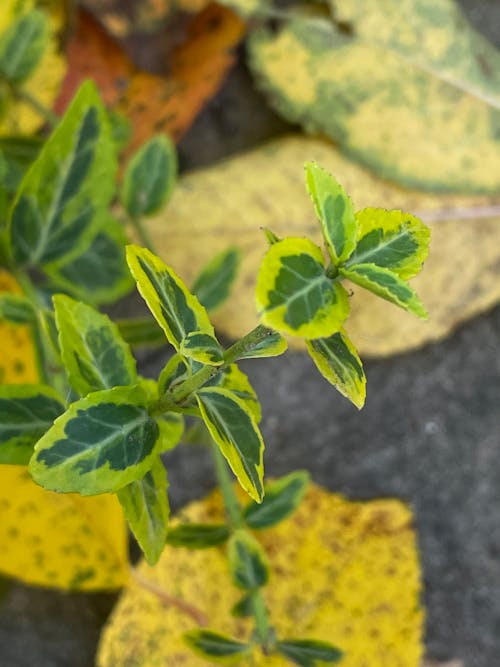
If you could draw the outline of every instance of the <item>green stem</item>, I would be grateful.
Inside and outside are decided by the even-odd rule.
[[[256,626],[256,635],[264,653],[268,654],[271,648],[270,641],[272,636],[271,627],[269,623],[269,618],[268,613],[261,590],[259,589],[252,592],[251,595],[252,608]]]
[[[155,245],[147,229],[142,220],[138,217],[130,217],[130,221],[136,232],[139,238],[142,245],[155,254],[158,254],[155,249]]]
[[[58,126],[60,119],[58,115],[48,108],[44,106],[41,102],[24,89],[13,88],[12,91],[15,97],[19,100],[24,102],[30,106],[43,118],[52,129],[54,129]]]
[[[227,518],[234,528],[241,527],[242,523],[241,518],[241,508],[236,495],[234,491],[233,482],[228,469],[227,464],[217,445],[212,440],[212,450],[214,463],[217,479],[222,495]]]
[[[46,348],[43,338],[44,333],[38,316],[31,326],[32,336],[39,375],[43,383],[50,384],[49,362],[47,357]],[[17,282],[23,290],[25,296],[29,299],[36,313],[39,311],[39,305],[35,289],[28,276],[21,270],[12,271]]]
[[[189,396],[199,389],[211,379],[254,348],[269,336],[275,333],[274,330],[259,324],[258,326],[225,351],[223,364],[219,366],[211,366],[207,365],[195,373],[172,391],[169,391],[157,401],[150,406],[150,415],[158,415],[169,411],[176,405],[182,404]]]

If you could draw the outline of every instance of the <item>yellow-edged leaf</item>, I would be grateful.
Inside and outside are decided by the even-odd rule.
[[[343,329],[329,337],[307,341],[307,349],[321,374],[357,407],[361,409],[364,404],[366,396],[366,379],[361,361],[355,348],[344,329]]]
[[[270,560],[271,584],[262,590],[278,638],[313,638],[333,644],[344,652],[342,667],[365,667],[368,655],[370,667],[418,667],[423,654],[423,611],[420,605],[421,577],[417,547],[410,509],[397,500],[377,500],[369,502],[352,502],[311,485],[303,501],[291,516],[271,529],[259,532],[258,537]],[[176,607],[163,605],[161,599],[134,581],[122,595],[102,636],[97,659],[97,667],[124,667],[131,664],[203,667],[207,661],[194,655],[183,642],[182,634],[196,626],[193,618]],[[241,591],[230,585],[226,555],[223,549],[185,550],[167,546],[157,566],[150,568],[144,563],[139,566],[139,574],[156,589],[178,597],[182,602],[192,604],[210,620],[210,627],[239,641],[247,641],[255,624],[252,618],[235,618],[230,610],[241,599]],[[196,523],[222,520],[223,512],[220,496],[214,494],[203,501],[193,503],[182,511],[184,522]],[[237,662],[242,667],[288,667],[286,658],[255,653],[251,658]]]
[[[325,170],[315,163],[310,162],[305,164],[306,184],[322,229],[324,239],[333,262],[336,263],[344,261],[350,256],[356,245],[357,237],[357,223],[352,202],[340,184]]]
[[[327,276],[321,249],[306,238],[286,238],[271,245],[261,263],[257,279],[256,296],[257,306],[263,322],[268,326],[284,333],[307,338],[317,338],[330,335],[339,330],[349,313],[347,293],[340,284],[332,282]]]
[[[223,250],[230,244],[241,247],[242,260],[233,295],[214,316],[214,324],[230,337],[239,338],[253,328],[257,322],[253,298],[255,277],[267,244],[260,228],[269,226],[279,237],[306,235],[321,244],[320,231],[311,202],[303,183],[303,164],[313,159],[335,176],[359,207],[381,205],[390,209],[400,209],[421,217],[431,227],[431,246],[425,269],[411,282],[429,311],[429,322],[423,322],[357,287],[350,301],[349,333],[361,355],[385,355],[397,353],[444,337],[459,323],[491,307],[500,299],[500,284],[497,268],[500,258],[500,207],[500,197],[433,195],[402,188],[380,179],[349,160],[328,141],[295,136],[281,138],[261,147],[213,166],[183,176],[173,194],[168,213],[151,220],[148,226],[156,245],[172,265],[189,283],[214,254]],[[292,337],[289,345],[296,347],[304,344]],[[228,183],[237,183],[238,187],[228,190]]]
[[[206,311],[195,296],[191,294],[182,281],[161,259],[146,249],[130,245],[127,249],[127,260],[130,270],[136,281],[138,289],[157,321],[164,331],[169,342],[179,351],[181,345],[187,335],[196,332],[214,336],[214,330]]]
[[[430,229],[413,215],[397,210],[390,211],[377,208],[366,208],[356,213],[356,218],[359,228],[359,236],[355,251],[349,258],[347,264],[372,263],[389,269],[403,279],[408,279],[416,275],[421,269],[423,263],[427,257],[430,239]]]
[[[243,489],[257,502],[261,501],[264,493],[263,482],[264,467],[263,460],[264,442],[251,410],[247,406],[245,402],[230,390],[222,387],[206,387],[196,392],[196,397],[200,411],[208,431],[224,456]]]

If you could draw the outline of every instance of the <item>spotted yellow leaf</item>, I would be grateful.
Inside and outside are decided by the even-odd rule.
[[[500,52],[467,23],[456,2],[452,0],[385,0],[367,3],[363,0],[330,0],[335,19],[351,29],[342,29],[329,19],[307,18],[284,22],[279,30],[257,30],[249,40],[250,63],[259,83],[276,109],[288,119],[302,124],[307,130],[329,135],[349,154],[384,177],[404,184],[439,191],[498,193],[500,185]]]
[[[2,343],[2,354],[0,358],[0,384],[35,384],[38,380],[37,358],[32,338],[30,325],[23,325],[11,324],[0,320],[0,339]],[[7,271],[0,269],[0,292],[21,294],[21,290],[14,279]]]
[[[321,233],[311,202],[303,183],[303,163],[313,160],[320,164],[340,182],[359,208],[376,205],[406,211],[421,218],[431,229],[431,243],[424,269],[411,284],[429,311],[429,322],[424,322],[355,286],[350,302],[349,334],[361,355],[386,355],[401,352],[444,337],[458,324],[491,307],[500,299],[500,284],[497,268],[500,257],[500,197],[435,195],[401,188],[375,176],[347,158],[328,141],[289,135],[208,168],[182,176],[173,194],[168,213],[148,221],[149,230],[161,254],[168,258],[169,264],[190,283],[213,255],[234,244],[241,249],[241,266],[236,280],[233,294],[214,316],[214,324],[229,337],[239,338],[253,328],[258,321],[253,300],[255,276],[268,246],[260,228],[271,228],[278,237],[306,235],[318,244],[322,244]],[[304,346],[298,338],[292,337],[288,343],[293,347]],[[228,191],[227,183],[238,183],[238,187]]]
[[[128,550],[125,524],[120,506],[115,497],[110,495],[87,498],[71,494],[59,494],[47,491],[33,482],[25,466],[0,464],[0,572],[32,584],[78,590],[93,590],[118,588],[126,582],[128,567]],[[0,361],[0,382],[5,385],[14,384],[36,384],[39,380],[35,351],[29,327],[25,325],[9,325],[0,322],[0,336],[3,352]],[[0,292],[21,293],[18,285],[7,272],[0,270]]]
[[[423,654],[423,611],[420,605],[421,575],[411,511],[397,500],[377,500],[364,503],[350,501],[311,485],[303,501],[291,516],[273,528],[257,533],[269,560],[271,584],[262,590],[278,639],[314,639],[328,642],[343,652],[342,667],[365,667],[368,655],[370,667],[418,667]],[[164,605],[162,600],[135,581],[124,592],[103,633],[97,656],[97,667],[128,667],[158,665],[204,667],[206,660],[193,654],[183,641],[183,634],[197,627],[193,618],[178,608]],[[154,569],[144,563],[139,566],[140,576],[154,587],[193,605],[210,620],[210,629],[245,643],[251,635],[254,619],[232,616],[231,609],[241,598],[241,591],[230,584],[226,553],[220,548],[191,551],[167,546]],[[224,516],[220,496],[214,494],[203,501],[193,503],[182,511],[183,521],[193,523],[220,521]],[[250,658],[238,661],[240,667],[289,667],[290,663],[281,655],[265,656],[255,650]]]
[[[115,497],[107,495],[84,499],[72,494],[60,494],[49,492],[34,484],[24,466],[0,466],[0,557],[0,572],[32,584],[75,590],[115,589],[121,586],[127,581],[128,561],[126,532],[121,509]]]

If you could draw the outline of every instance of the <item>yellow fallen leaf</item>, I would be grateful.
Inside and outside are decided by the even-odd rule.
[[[30,327],[26,325],[14,325],[0,321],[0,339],[2,347],[2,354],[0,358],[0,384],[29,384],[38,382],[37,360],[32,340]],[[21,290],[15,281],[6,270],[0,269],[0,292],[6,292],[20,294]]]
[[[127,533],[121,508],[115,496],[104,495],[88,498],[70,494],[58,494],[47,491],[34,483],[24,466],[0,465],[0,572],[23,580],[28,583],[67,589],[88,590],[110,589],[122,586],[127,579],[128,565]],[[35,352],[29,326],[0,323],[0,337],[2,348],[0,363],[0,383],[5,384],[38,383],[38,376]],[[0,292],[20,293],[18,285],[6,271],[0,269]]]
[[[38,66],[32,75],[23,86],[25,90],[47,108],[51,108],[56,99],[59,88],[65,74],[66,66],[64,59],[58,50],[58,32],[61,28],[63,15],[60,3],[49,3],[51,34],[49,44]],[[0,115],[0,136],[14,134],[31,134],[35,132],[45,123],[45,119],[26,102],[7,99]],[[38,4],[43,7],[45,3],[38,3],[34,0],[2,0],[2,5],[0,13],[0,35],[14,19]]]
[[[121,509],[115,496],[107,495],[86,498],[73,494],[59,494],[48,491],[34,484],[24,466],[0,466],[0,572],[21,579],[27,583],[73,590],[97,590],[118,588],[126,582],[128,574],[127,553],[127,536]]]
[[[420,572],[411,512],[397,500],[380,500],[364,503],[350,501],[312,485],[296,513],[275,528],[257,533],[269,557],[271,570],[270,584],[263,589],[274,627],[281,638],[313,638],[326,640],[346,652],[341,667],[418,667],[422,656],[423,610],[419,607]],[[242,595],[231,583],[223,547],[194,551],[167,547],[158,564],[153,568],[140,564],[138,579],[125,590],[102,636],[97,659],[97,667],[158,667],[184,665],[195,667],[211,664],[191,653],[182,640],[182,633],[195,627],[193,618],[176,607],[167,606],[152,591],[164,591],[186,603],[194,604],[209,620],[209,628],[242,640],[249,639],[251,620],[232,617],[230,609]],[[193,503],[182,512],[183,521],[216,521],[223,516],[219,494],[213,494],[206,500]],[[290,664],[282,658],[257,656],[252,667],[285,667]],[[141,579],[149,582],[147,588],[141,585]],[[251,663],[239,662],[244,667]]]
[[[425,188],[432,191],[498,193],[500,185],[500,52],[468,24],[457,3],[451,0],[380,0],[368,3],[364,0],[329,0],[334,18],[343,24],[343,30],[327,18],[287,21],[278,29],[257,30],[249,38],[249,61],[258,83],[268,95],[270,103],[289,120],[300,123],[307,131],[324,133],[339,143],[343,150],[384,177],[409,186]]]
[[[351,315],[345,327],[362,354],[375,356],[398,353],[444,337],[458,324],[494,305],[500,298],[500,284],[497,273],[500,256],[500,215],[497,208],[490,218],[474,218],[475,209],[500,203],[500,199],[475,196],[441,196],[404,189],[379,178],[351,161],[327,141],[291,135],[277,140],[257,149],[202,170],[195,171],[181,178],[166,212],[148,222],[150,231],[162,257],[189,283],[214,254],[232,245],[242,249],[242,263],[232,296],[214,317],[215,324],[231,338],[239,337],[253,328],[257,322],[254,293],[257,268],[268,246],[260,229],[267,226],[280,237],[306,235],[321,244],[320,229],[304,184],[303,163],[313,159],[331,172],[351,196],[357,209],[372,206],[401,209],[428,219],[440,218],[431,223],[431,251],[423,271],[412,283],[430,314],[429,321],[422,321],[356,286],[352,286]],[[302,342],[293,338],[289,341],[293,347],[302,347]],[[470,219],[457,219],[466,214]]]

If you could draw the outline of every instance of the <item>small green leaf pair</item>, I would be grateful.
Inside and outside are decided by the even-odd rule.
[[[198,654],[214,662],[225,664],[235,663],[251,654],[252,646],[217,633],[207,630],[195,630],[185,634],[185,638],[190,647]],[[316,640],[306,639],[304,640],[285,640],[276,643],[275,651],[283,655],[295,664],[301,667],[313,667],[326,663],[334,664],[340,662],[343,652],[325,642]]]
[[[263,500],[260,504],[251,502],[244,509],[242,515],[245,524],[250,528],[256,530],[269,528],[277,524],[294,512],[304,495],[309,481],[309,474],[304,471],[296,471],[278,480],[265,485],[265,494]],[[225,524],[181,524],[170,529],[166,542],[172,546],[193,549],[209,548],[223,544],[231,537],[231,528]]]
[[[256,294],[257,305],[264,323],[282,332],[307,339],[308,349],[320,372],[359,408],[364,404],[366,382],[360,359],[343,326],[349,314],[348,293],[340,281],[347,279],[383,298],[423,318],[428,316],[416,294],[406,281],[418,273],[428,252],[429,229],[414,216],[397,211],[369,208],[355,213],[351,200],[333,177],[314,163],[306,163],[306,184],[319,220],[330,263],[326,266],[322,250],[310,240],[303,238],[287,238],[280,240],[272,234],[267,233],[271,246],[264,258],[258,274]]]

